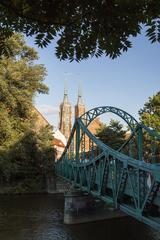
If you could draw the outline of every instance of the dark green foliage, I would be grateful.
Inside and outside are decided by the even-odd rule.
[[[150,127],[154,129],[159,133],[160,133],[160,92],[157,92],[157,94],[152,96],[153,97],[149,97],[149,100],[145,103],[143,108],[141,109],[140,109],[139,113],[141,122]]]
[[[33,1],[25,0],[21,1],[17,0],[3,0],[0,4],[0,18],[1,22],[0,37],[0,55],[4,54],[8,55],[11,50],[5,39],[11,35],[14,31],[23,33],[29,36],[35,36],[35,43],[41,47],[46,47],[53,39],[57,39],[56,53],[57,57],[63,60],[68,59],[71,61],[75,60],[79,61],[93,56],[99,57],[103,54],[112,58],[120,56],[122,52],[126,51],[132,46],[130,38],[131,36],[135,37],[141,33],[142,26],[146,26],[146,34],[151,43],[156,42],[160,42],[160,0],[85,0],[66,0],[68,1],[60,0],[58,1],[54,0],[50,1],[42,0]]]
[[[97,130],[97,132],[96,136],[103,142],[112,148],[116,150],[118,150],[123,143],[124,143],[125,139],[125,135],[126,131],[123,130],[123,125],[119,123],[121,122],[115,120],[111,120],[108,126],[104,124],[103,124],[101,128]]]
[[[33,175],[38,174],[46,175],[48,171],[53,171],[54,151],[55,151],[52,147],[52,139],[53,141],[52,132],[52,128],[48,126],[44,128],[43,128],[37,133],[33,132],[35,131],[27,132],[24,136],[12,149],[12,155],[15,162],[16,163],[20,173],[25,174],[23,173],[28,173]]]
[[[47,86],[42,83],[45,75],[45,69],[43,65],[34,64],[34,60],[38,58],[37,54],[34,49],[27,46],[26,45],[21,35],[14,35],[7,40],[12,50],[12,55],[7,59],[4,55],[0,60],[0,171],[1,181],[8,181],[13,179],[36,178],[39,176],[44,177],[48,171],[52,171],[54,160],[54,150],[52,147],[52,128],[49,126],[42,128],[37,132],[35,131],[36,127],[36,116],[33,110],[33,101],[36,93],[47,93],[48,89]]]
[[[156,132],[160,134],[160,92],[156,92],[158,93],[156,94],[151,97],[149,97],[149,100],[145,103],[143,108],[139,110],[140,119],[142,123],[154,130],[156,130]],[[160,162],[160,141],[159,141],[155,138],[151,137],[149,134],[145,133],[143,135],[144,154],[144,158],[151,162]]]

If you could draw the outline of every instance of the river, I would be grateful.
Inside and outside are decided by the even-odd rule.
[[[149,227],[129,217],[127,217],[120,219],[108,220],[91,223],[74,225],[63,225],[63,208],[64,200],[62,195],[46,195],[36,194],[34,195],[0,195],[0,240],[116,240],[120,239],[125,240],[160,240],[160,232],[153,230]]]

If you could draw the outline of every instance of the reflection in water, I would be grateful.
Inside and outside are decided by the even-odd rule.
[[[26,195],[8,196],[0,195],[0,240],[98,240],[115,240],[119,239],[128,240],[160,240],[160,232],[155,231],[131,218],[128,217],[120,219],[116,219],[107,221],[101,221],[93,223],[82,224],[74,225],[63,225],[63,195]]]

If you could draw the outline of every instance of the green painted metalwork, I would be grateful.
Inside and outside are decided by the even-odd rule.
[[[81,116],[81,119],[86,127],[88,127],[88,126],[94,119],[100,115],[104,114],[105,113],[110,112],[115,114],[122,118],[128,125],[131,129],[133,131],[135,130],[138,124],[137,120],[129,114],[126,112],[118,108],[110,106],[101,106],[103,107],[94,108],[85,113]]]
[[[126,213],[147,224],[156,229],[160,229],[160,163],[155,163],[156,159],[154,157],[154,163],[148,163],[148,159],[145,159],[145,150],[143,147],[143,134],[148,134],[153,141],[160,141],[160,135],[153,130],[136,121],[131,115],[120,109],[113,107],[107,106],[92,109],[77,119],[74,125],[68,142],[65,150],[60,160],[55,164],[56,174],[62,177],[76,186],[79,186],[81,189],[90,193],[94,196],[101,199],[107,203],[112,202],[116,209],[120,209]],[[111,112],[119,116],[126,121],[131,130],[131,135],[121,147],[117,151],[106,145],[98,139],[89,131],[88,126],[96,117],[107,112]],[[132,145],[132,154],[130,157],[129,145]],[[76,141],[75,148],[71,147],[72,143],[75,139]],[[152,153],[154,149],[151,145],[151,158],[155,156]],[[88,137],[88,150],[85,141]],[[126,154],[126,147],[128,151]]]

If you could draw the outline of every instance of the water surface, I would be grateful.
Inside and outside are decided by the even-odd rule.
[[[129,217],[120,219],[109,220],[96,222],[92,223],[73,225],[63,225],[63,206],[64,204],[63,195],[38,195],[16,195],[14,196],[0,195],[0,240],[116,240],[120,239],[125,240],[160,240],[160,232],[153,230],[147,226]]]

